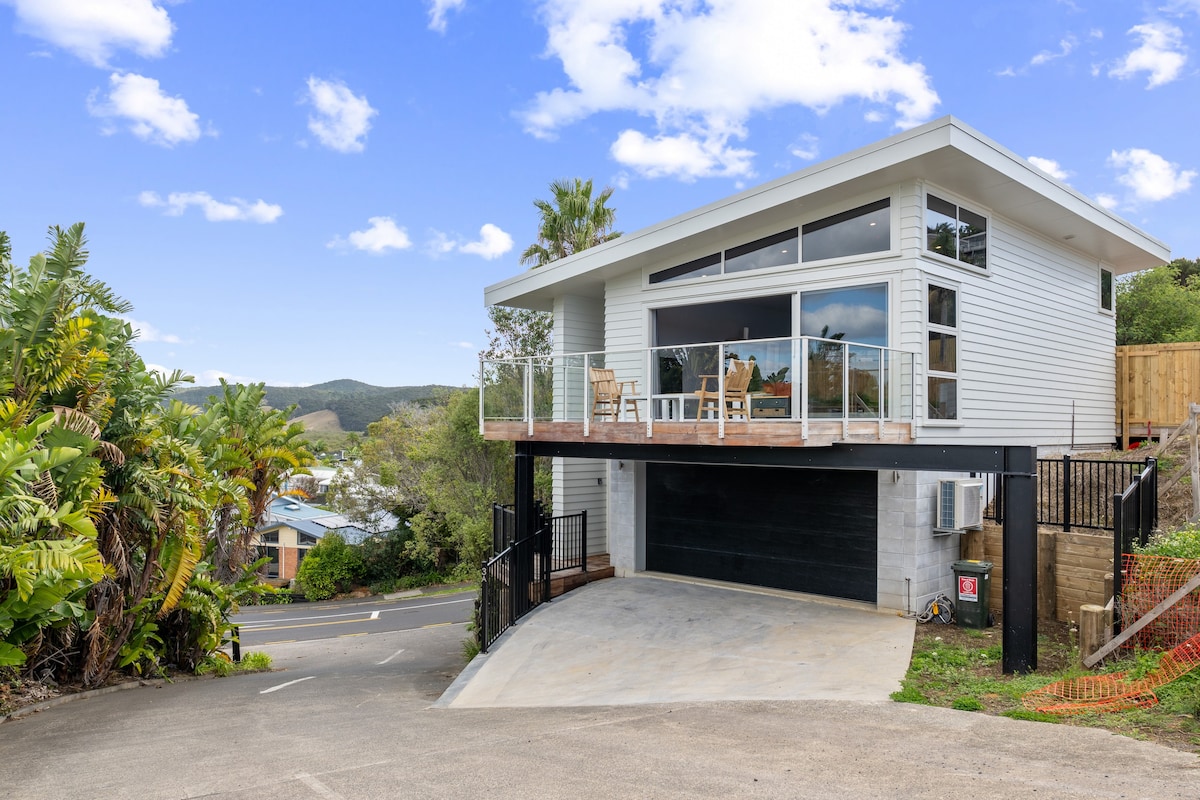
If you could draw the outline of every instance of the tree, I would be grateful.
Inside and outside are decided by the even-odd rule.
[[[1200,277],[1194,276],[1184,284],[1179,283],[1180,271],[1173,263],[1138,273],[1118,283],[1116,297],[1116,340],[1118,345],[1200,341]]]
[[[593,181],[576,178],[556,180],[550,184],[551,200],[534,200],[539,216],[536,241],[523,251],[520,261],[534,269],[619,237],[621,233],[613,230],[616,210],[606,205],[614,190],[606,187],[593,199]],[[552,315],[548,312],[492,306],[487,309],[492,328],[487,332],[490,344],[480,355],[485,359],[507,359],[549,353],[552,343]]]
[[[222,392],[207,409],[200,423],[211,470],[225,479],[225,492],[213,518],[211,535],[212,559],[217,580],[229,583],[252,560],[250,543],[257,527],[264,521],[269,505],[280,493],[279,489],[288,475],[305,474],[313,459],[302,443],[303,424],[287,421],[294,408],[272,409],[264,404],[265,384],[231,385],[221,380]]]

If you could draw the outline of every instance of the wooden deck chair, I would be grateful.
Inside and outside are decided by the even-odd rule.
[[[754,362],[732,359],[724,380],[725,404],[724,413],[726,419],[731,419],[735,416],[740,416],[744,419],[749,420],[748,388],[753,372]],[[706,411],[720,413],[720,388],[717,375],[701,375],[701,387],[693,393],[699,398],[696,420],[701,419]]]
[[[593,395],[592,419],[596,420],[598,415],[616,422],[619,417],[623,404],[626,411],[632,410],[634,420],[640,422],[636,396],[636,381],[617,381],[614,369],[589,368]]]

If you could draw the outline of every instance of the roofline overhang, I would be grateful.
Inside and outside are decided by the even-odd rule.
[[[669,257],[672,246],[727,226],[750,222],[757,216],[835,188],[861,185],[862,191],[930,177],[938,169],[969,168],[973,180],[985,186],[1003,187],[1006,202],[991,204],[988,197],[970,197],[1003,216],[1108,265],[1118,274],[1148,268],[1171,260],[1168,246],[1102,207],[1078,191],[1034,167],[1030,162],[950,115],[905,132],[620,237],[535,270],[527,270],[485,288],[485,304],[552,310],[554,298],[562,294],[599,294],[606,280],[653,262],[656,253]],[[1022,220],[1021,208],[1039,204],[1039,211]],[[1048,201],[1058,213],[1045,214],[1042,201]]]

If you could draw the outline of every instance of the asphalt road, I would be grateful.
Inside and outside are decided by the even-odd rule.
[[[359,636],[461,623],[469,620],[476,594],[474,590],[454,594],[387,600],[371,600],[307,603],[247,608],[233,618],[240,630],[242,650],[259,649],[265,645],[341,637]]]
[[[629,797],[634,798],[943,798],[955,797],[1195,800],[1200,782],[1200,758],[1103,732],[896,703],[812,702],[721,702],[578,708],[443,709],[430,707],[461,669],[465,625],[422,622],[420,626],[348,636],[333,633],[351,625],[321,624],[327,638],[255,646],[273,655],[277,671],[222,679],[199,679],[106,694],[65,704],[0,725],[0,797],[24,800],[219,798],[223,800],[330,800],[409,798]],[[293,615],[268,617],[268,628]],[[266,637],[287,634],[288,630],[255,632]],[[378,615],[405,619],[399,610]]]

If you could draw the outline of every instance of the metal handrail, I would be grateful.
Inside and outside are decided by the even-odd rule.
[[[791,420],[803,422],[806,434],[810,419],[842,420],[844,430],[851,420],[912,421],[915,415],[917,353],[887,347],[820,337],[802,336],[586,351],[532,356],[516,359],[492,359],[480,361],[480,430],[486,421],[526,422],[531,435],[534,422],[547,417],[538,413],[540,396],[534,374],[535,368],[550,368],[548,408],[550,421],[582,421],[587,436],[590,432],[592,397],[587,372],[589,366],[623,361],[622,356],[638,356],[630,361],[643,389],[633,400],[646,402],[647,435],[652,435],[654,420],[665,418],[662,404],[670,397],[679,413],[688,393],[673,395],[654,391],[661,374],[654,370],[655,353],[717,349],[718,394],[724,398],[725,364],[732,349],[759,348],[770,344],[789,343],[791,375],[800,375],[801,381],[785,380],[791,387]],[[840,362],[841,414],[819,415],[812,412],[809,363],[814,357],[811,347],[816,344],[840,350],[832,359]],[[516,395],[502,413],[488,413],[487,391],[502,391],[504,384],[498,379],[489,386],[489,377],[507,372],[510,380],[520,379],[520,408],[515,408]],[[854,401],[868,405],[856,391],[851,398],[851,374],[870,373],[880,390],[874,414],[855,413]],[[874,353],[867,368],[851,366],[857,350]],[[724,415],[716,414],[720,435],[724,433]],[[746,422],[754,418],[747,408]]]

